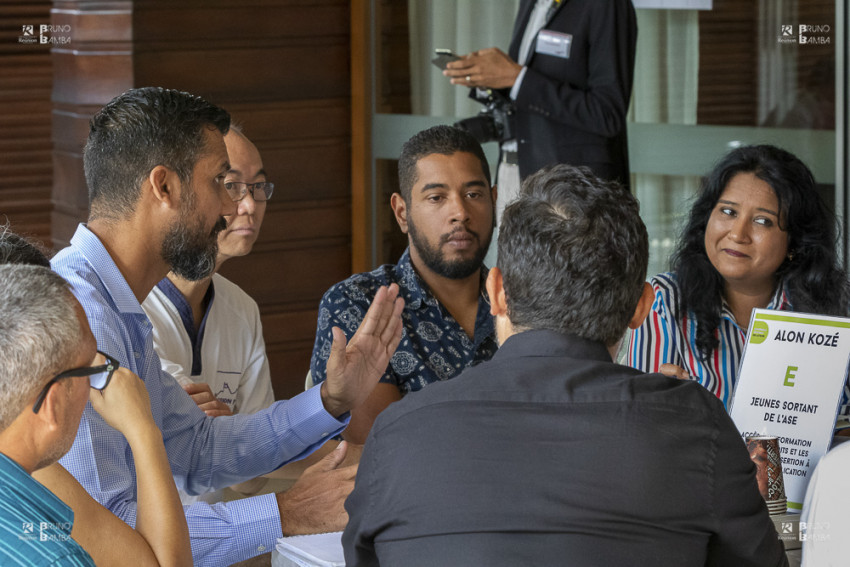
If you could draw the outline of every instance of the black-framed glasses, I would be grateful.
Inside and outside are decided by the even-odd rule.
[[[120,367],[119,362],[112,357],[100,351],[96,351],[105,358],[105,363],[97,366],[89,366],[67,370],[57,375],[48,382],[39,394],[33,406],[33,412],[38,413],[51,386],[62,379],[72,377],[89,377],[91,387],[98,390],[103,390],[109,383],[115,370]]]
[[[264,182],[250,183],[231,181],[226,181],[224,184],[225,189],[232,200],[237,202],[244,198],[246,194],[250,191],[252,198],[258,202],[264,202],[271,198],[274,188],[274,184],[270,182]]]

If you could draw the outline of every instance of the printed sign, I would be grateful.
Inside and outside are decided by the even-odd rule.
[[[731,403],[730,415],[743,437],[765,435],[779,438],[788,511],[801,511],[807,485],[817,463],[829,448],[850,360],[850,319],[762,309],[755,309],[753,314],[737,383]]]

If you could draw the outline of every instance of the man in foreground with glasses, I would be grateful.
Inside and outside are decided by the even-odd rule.
[[[111,357],[98,351],[83,310],[62,278],[40,264],[40,251],[4,229],[0,234],[4,252],[11,250],[16,256],[0,258],[0,313],[0,450],[0,563],[39,565],[95,565],[116,565],[132,556],[136,565],[191,565],[188,530],[171,475],[160,433],[153,420],[144,384]],[[138,465],[139,507],[135,532],[93,500],[56,461],[72,444],[88,399],[97,412],[128,439]],[[19,250],[34,252],[31,258],[20,257]],[[5,262],[32,262],[28,265],[15,265]],[[104,390],[116,376],[109,391]],[[54,493],[43,484],[50,484]]]
[[[68,247],[53,257],[52,268],[69,281],[86,314],[99,347],[143,379],[149,394],[154,418],[161,431],[177,487],[195,495],[255,478],[311,453],[348,424],[348,412],[370,394],[400,339],[402,302],[396,285],[379,291],[359,332],[348,342],[340,330],[334,343],[330,376],[323,385],[251,415],[208,417],[163,369],[153,346],[151,325],[140,304],[169,270],[191,281],[212,275],[218,253],[218,233],[227,227],[224,217],[235,215],[237,207],[223,185],[230,169],[223,136],[229,130],[230,114],[198,97],[174,90],[150,87],[129,90],[112,101],[93,116],[83,158],[90,203],[89,222],[79,226]],[[353,485],[354,467],[340,467],[346,453],[343,447],[307,470],[289,491],[211,505],[201,502],[184,507],[196,565],[229,565],[271,550],[280,536],[340,530],[347,520],[342,504]],[[132,526],[136,522],[136,483],[133,473],[135,465],[124,439],[87,408],[76,441],[62,463],[95,498]]]
[[[218,273],[226,259],[248,255],[257,239],[274,185],[268,182],[259,151],[240,131],[232,127],[224,137],[230,165],[223,184],[228,195],[236,204],[236,213],[226,217],[227,227],[219,234],[215,273],[194,282],[171,272],[155,286],[142,305],[153,326],[153,341],[164,370],[173,376],[206,414],[213,417],[238,413],[251,414],[272,405],[274,399],[259,310],[255,301],[238,286]],[[196,496],[181,492],[181,500],[186,504],[201,500],[212,503],[223,500],[223,491],[219,490]],[[243,496],[254,494],[264,486],[265,479],[259,478],[231,487]]]

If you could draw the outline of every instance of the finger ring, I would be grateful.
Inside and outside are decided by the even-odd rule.
[[[471,81],[471,76],[469,75],[466,76],[466,81],[469,82]]]

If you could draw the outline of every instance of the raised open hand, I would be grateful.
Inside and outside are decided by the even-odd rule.
[[[327,411],[337,417],[364,402],[380,379],[401,339],[403,327],[401,317],[404,301],[398,295],[400,290],[395,283],[387,287],[379,288],[359,328],[348,343],[342,330],[336,327],[332,328],[333,340],[327,364],[327,378],[321,385],[322,400]]]

